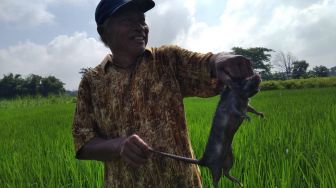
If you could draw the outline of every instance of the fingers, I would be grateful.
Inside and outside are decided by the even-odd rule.
[[[253,75],[254,75],[254,74],[251,61],[248,59],[244,57],[241,58],[243,58],[242,60],[242,64],[243,65],[239,66],[241,71],[242,77],[249,77]]]
[[[141,150],[142,154],[146,157],[148,157],[149,153],[150,153],[149,148],[149,147],[140,137],[136,135],[131,135],[134,136],[134,142],[133,142],[135,146]]]
[[[220,78],[226,78],[223,76],[220,75],[222,74],[227,74],[230,78],[234,78],[243,79],[251,76],[254,75],[254,74],[251,61],[244,57],[245,56],[237,55],[233,55],[226,54],[222,55],[219,55],[217,59],[216,66],[217,70],[219,74],[217,74],[220,80],[226,82]]]
[[[140,154],[136,152],[134,152],[134,148],[132,148],[128,146],[129,147],[125,147],[122,153],[121,152],[122,159],[128,163],[132,166],[137,167],[141,165],[146,163],[147,162],[147,158],[144,157]]]
[[[236,78],[245,78],[249,77],[253,75],[252,63],[248,59],[244,57],[239,55],[240,56],[235,56],[231,58],[233,59],[228,59],[228,70],[231,77]]]
[[[240,69],[241,69],[239,65],[235,61],[231,61],[229,62],[227,67],[225,67],[226,69],[227,74],[231,77],[237,78],[235,77],[241,77],[241,73],[242,74]]]
[[[234,84],[233,83],[229,75],[227,74],[223,71],[218,71],[217,76],[219,81],[220,81],[225,85],[230,86],[228,87],[232,88]]]
[[[134,134],[126,139],[122,145],[120,153],[121,158],[132,167],[138,167],[146,163],[149,157],[150,153],[148,145],[138,136]]]

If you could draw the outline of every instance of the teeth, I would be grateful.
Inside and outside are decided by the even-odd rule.
[[[144,38],[145,37],[141,37],[137,36],[139,37],[135,37],[135,40],[143,40]]]

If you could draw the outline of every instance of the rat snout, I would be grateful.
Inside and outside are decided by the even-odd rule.
[[[245,92],[245,96],[247,96],[247,98],[251,97],[261,90],[259,88],[259,84],[261,83],[261,79],[259,75],[257,74],[256,74],[252,76],[247,78],[245,81],[245,84],[243,86],[243,91]]]

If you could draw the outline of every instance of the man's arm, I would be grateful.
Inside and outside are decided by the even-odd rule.
[[[119,138],[111,139],[104,139],[99,137],[95,130],[96,123],[91,114],[93,114],[93,106],[91,96],[91,90],[88,77],[84,76],[81,81],[78,92],[77,102],[75,114],[72,131],[74,139],[76,151],[76,158],[81,159],[93,160],[106,161],[110,161],[119,157],[132,166],[138,166],[145,163],[149,157],[149,148],[147,144],[138,136],[134,134],[128,137]]]
[[[97,137],[95,137],[92,139],[81,148],[78,152],[76,157],[79,159],[90,160],[108,161],[111,160],[116,157],[119,157],[120,150],[120,146],[122,142],[124,139],[123,138],[119,138],[113,139],[108,140]]]
[[[110,161],[119,157],[133,167],[137,167],[141,165],[146,163],[148,159],[150,154],[149,147],[140,137],[135,134],[129,137],[124,137],[112,139],[104,139],[97,137],[95,137],[85,144],[77,154],[77,159],[106,161]]]

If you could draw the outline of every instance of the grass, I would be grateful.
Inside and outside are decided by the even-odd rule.
[[[336,87],[336,76],[331,76],[329,77],[315,77],[303,79],[299,79],[281,80],[277,80],[263,81],[260,86],[262,91],[263,90],[267,90],[284,89],[293,89],[312,88],[319,88],[332,87]]]
[[[234,152],[236,159],[234,166],[230,173],[241,179],[246,187],[309,187],[313,188],[318,187],[336,187],[336,177],[334,173],[336,170],[336,164],[334,161],[336,154],[336,88],[329,88],[325,89],[285,90],[263,92],[252,98],[251,104],[259,110],[264,112],[267,118],[263,120],[251,115],[253,118],[251,122],[246,122],[241,126],[234,139]],[[192,139],[192,143],[195,147],[195,152],[197,156],[201,156],[208,136],[209,127],[203,127],[210,124],[210,119],[217,102],[217,98],[207,99],[199,103],[197,97],[186,102],[186,108],[191,138],[201,138],[199,139]],[[222,187],[236,187],[230,182],[224,178],[221,180]],[[210,178],[204,178],[204,187],[210,187],[211,183]],[[203,177],[210,177],[209,173],[206,169],[202,169],[202,173]],[[206,108],[203,107],[208,104]]]
[[[234,147],[235,163],[230,173],[244,182],[245,187],[274,187],[289,188],[294,187],[323,188],[336,187],[336,164],[334,160],[336,155],[336,88],[316,89],[263,91],[251,99],[252,106],[265,113],[266,119],[260,119],[252,115],[252,122],[246,122],[241,126],[234,139]],[[75,106],[73,98],[54,98],[45,99],[30,99],[4,100],[0,101],[0,187],[103,187],[103,167],[101,163],[92,161],[77,161],[74,157],[74,149],[71,134],[71,125]],[[194,150],[197,157],[202,156],[208,136],[212,118],[218,99],[218,97],[205,99],[189,98],[185,100],[186,113],[190,135]],[[212,187],[211,178],[207,169],[201,168],[204,187]],[[221,178],[220,187],[237,187],[225,178]]]
[[[101,164],[97,162],[80,161],[74,160],[74,150],[71,135],[71,123],[73,118],[74,108],[74,104],[64,99],[57,99],[53,102],[49,99],[36,100],[32,99],[18,99],[20,100],[2,102],[4,105],[0,109],[0,178],[0,187],[4,188],[7,187],[102,187],[103,179],[103,168]],[[19,107],[20,103],[23,106]]]

